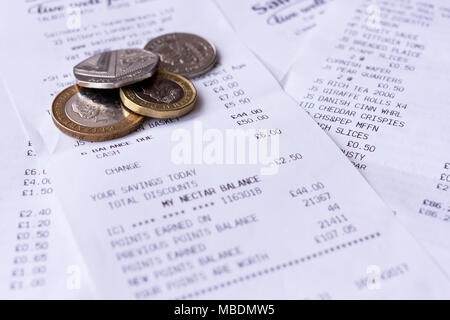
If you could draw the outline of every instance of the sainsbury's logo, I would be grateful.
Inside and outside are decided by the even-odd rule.
[[[250,9],[255,12],[259,15],[264,16],[270,14],[267,18],[267,24],[271,25],[280,24],[286,22],[310,12],[319,7],[321,7],[327,3],[327,0],[274,0],[272,1],[258,2],[254,4]]]
[[[41,1],[29,7],[28,13],[35,15],[64,14],[68,8],[78,8],[80,9],[92,7],[102,4],[110,5],[114,0],[84,0],[70,1],[68,4],[67,1],[59,0],[49,0],[45,1]]]

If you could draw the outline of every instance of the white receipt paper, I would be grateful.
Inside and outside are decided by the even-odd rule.
[[[53,183],[53,179],[46,166],[38,159],[31,142],[26,139],[18,117],[11,105],[8,104],[8,96],[0,85],[0,100],[4,102],[3,116],[7,119],[0,128],[0,135],[5,138],[0,141],[0,149],[4,151],[7,156],[0,157],[0,163],[3,183],[0,190],[0,253],[2,260],[0,267],[0,298],[5,299],[62,299],[93,298],[93,293],[85,266],[73,236],[62,211],[56,198]]]
[[[2,65],[10,95],[29,133],[49,155],[55,187],[99,296],[105,298],[149,299],[290,298],[334,299],[339,298],[449,298],[448,278],[395,218],[357,171],[316,123],[289,98],[266,69],[239,41],[213,2],[199,0],[186,2],[173,0],[124,5],[119,8],[96,4],[81,13],[82,28],[66,33],[65,18],[49,20],[30,15],[29,4],[14,4],[12,17],[21,23],[20,31],[36,45],[40,54],[29,56],[17,43],[24,35],[1,34],[11,44],[9,53],[24,62],[19,66]],[[54,127],[46,110],[51,104],[54,93],[74,82],[70,72],[74,62],[103,49],[144,45],[147,40],[159,34],[181,30],[201,35],[215,44],[220,55],[220,63],[211,73],[193,80],[199,95],[198,105],[192,113],[180,119],[168,120],[150,120],[137,132],[119,140],[101,143],[90,143],[74,140],[62,134]],[[242,152],[242,142],[258,150],[256,160]],[[16,79],[17,69],[34,71],[24,78]],[[23,87],[36,89],[24,93]]]
[[[448,83],[450,82],[450,45],[448,31],[450,27],[450,6],[447,1],[363,1],[354,0],[346,2],[346,6],[332,5],[326,22],[310,36],[321,41],[309,41],[308,50],[303,51],[286,78],[285,90],[299,102],[340,147],[343,152],[367,179],[381,197],[397,214],[408,230],[425,244],[447,271],[450,266],[450,167],[450,140]]]
[[[332,0],[308,0],[280,1],[234,0],[215,0],[224,14],[238,34],[245,43],[273,74],[277,80],[281,81],[285,76],[294,62],[299,51],[305,50],[302,39],[312,30],[318,26]]]

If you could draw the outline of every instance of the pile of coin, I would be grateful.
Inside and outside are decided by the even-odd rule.
[[[64,133],[81,140],[94,141],[105,141],[125,136],[140,127],[147,117],[163,119],[180,117],[188,113],[194,108],[197,92],[192,82],[187,79],[205,74],[213,68],[217,61],[216,49],[210,42],[196,35],[184,33],[171,33],[154,38],[142,49],[124,49],[104,52],[93,56],[76,65],[73,71],[78,83],[63,90],[55,99],[52,106],[52,117],[56,126]]]

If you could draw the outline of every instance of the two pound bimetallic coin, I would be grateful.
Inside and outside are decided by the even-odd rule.
[[[73,70],[75,76],[78,81],[78,85],[84,87],[100,89],[109,89],[118,88],[138,82],[150,77],[156,72],[160,60],[158,55],[142,49],[120,49],[122,50],[107,51],[93,56],[81,62],[75,66]]]
[[[196,77],[205,74],[213,68],[217,60],[217,53],[214,45],[205,39],[196,35],[187,33],[170,33],[155,38],[148,42],[144,49],[160,55],[161,62],[159,68],[163,70],[179,74],[188,78]]]
[[[104,90],[98,90],[80,87],[76,84],[67,88],[58,95],[55,99],[52,106],[52,117],[55,124],[60,130],[66,134],[81,140],[92,141],[103,141],[110,140],[122,137],[136,130],[144,121],[145,117],[134,114],[125,109],[121,104],[118,89]]]
[[[197,92],[193,84],[187,79],[179,75],[170,72],[159,70],[153,77],[136,84],[126,87],[120,89],[120,97],[124,106],[137,114],[149,117],[165,119],[170,118],[180,117],[190,112],[194,107],[196,100]]]

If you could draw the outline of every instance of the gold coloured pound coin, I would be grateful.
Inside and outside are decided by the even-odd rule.
[[[138,114],[149,117],[163,119],[180,117],[188,113],[194,108],[197,92],[193,84],[187,79],[182,76],[166,71],[159,70],[154,76],[141,82],[120,89],[120,96],[125,107]]]
[[[55,99],[52,106],[52,117],[55,124],[62,132],[77,139],[89,141],[106,141],[122,137],[136,130],[146,118],[132,113],[122,106],[118,89],[99,90],[81,87],[77,85],[73,85],[62,91]]]

